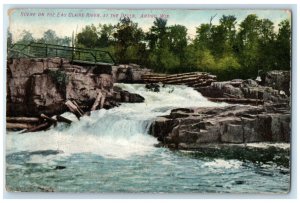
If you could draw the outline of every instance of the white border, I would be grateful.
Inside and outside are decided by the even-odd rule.
[[[299,95],[297,93],[298,85],[297,80],[299,73],[296,68],[298,66],[297,59],[299,54],[297,51],[298,43],[296,33],[300,30],[295,22],[300,22],[297,14],[298,4],[296,0],[275,1],[269,0],[263,0],[259,1],[249,0],[242,1],[234,0],[229,0],[225,2],[221,0],[213,0],[201,2],[197,1],[185,0],[184,2],[176,0],[172,0],[170,4],[163,0],[154,0],[142,3],[143,5],[137,5],[141,3],[134,0],[126,0],[127,5],[121,0],[109,0],[110,5],[99,5],[97,0],[86,0],[82,2],[85,4],[69,4],[75,2],[75,0],[69,2],[61,0],[52,0],[51,4],[41,5],[31,5],[40,2],[36,0],[29,0],[25,2],[21,0],[12,1],[2,0],[1,9],[1,20],[3,22],[3,32],[1,32],[1,47],[3,47],[1,54],[2,65],[2,74],[0,74],[1,87],[0,94],[3,98],[3,102],[0,108],[2,115],[0,117],[1,131],[3,136],[1,145],[3,154],[0,161],[2,165],[1,169],[4,170],[5,152],[4,144],[5,130],[4,126],[6,89],[5,85],[6,73],[5,65],[6,53],[6,28],[8,21],[6,13],[8,8],[12,7],[16,8],[33,7],[71,8],[76,8],[80,7],[89,8],[93,8],[97,7],[102,8],[173,8],[222,8],[257,8],[261,9],[268,8],[287,8],[292,9],[293,39],[293,48],[292,52],[293,56],[292,85],[293,83],[292,94],[292,148],[292,157],[291,161],[292,165],[292,191],[287,195],[260,195],[210,194],[125,194],[90,194],[84,193],[80,194],[68,193],[6,193],[4,186],[4,171],[2,171],[1,182],[2,183],[0,188],[3,198],[9,198],[20,200],[23,202],[30,202],[41,201],[37,199],[47,199],[47,201],[62,199],[65,203],[66,199],[71,199],[72,202],[84,199],[128,199],[133,198],[137,201],[141,198],[145,200],[147,198],[162,199],[178,199],[171,202],[183,199],[197,199],[195,198],[206,199],[226,199],[231,202],[229,199],[244,199],[243,201],[250,198],[261,199],[293,199],[297,198],[297,184],[299,176],[297,178],[296,168],[299,168],[297,160],[298,154],[297,146],[300,146],[297,136],[297,127],[299,123],[297,112],[297,103]],[[90,3],[95,5],[86,5]],[[153,3],[158,5],[149,5]],[[201,5],[194,3],[203,3]],[[15,4],[22,4],[20,5],[13,5]],[[286,5],[288,4],[295,4],[293,5]],[[7,199],[4,201],[10,201]]]

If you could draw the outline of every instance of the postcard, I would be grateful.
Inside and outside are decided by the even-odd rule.
[[[279,9],[130,9],[12,8],[8,11],[6,86],[6,145],[5,182],[7,192],[65,192],[88,193],[193,193],[201,194],[216,193],[247,194],[287,194],[290,190],[291,177],[290,166],[291,111],[291,11]]]

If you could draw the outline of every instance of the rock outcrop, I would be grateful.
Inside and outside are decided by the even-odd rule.
[[[290,71],[274,70],[266,73],[264,77],[261,79],[263,79],[262,83],[264,86],[268,86],[273,88],[274,89],[282,91],[284,91],[286,95],[290,96],[290,85],[291,87],[290,78]]]
[[[161,143],[161,144],[170,148],[181,149],[195,149],[200,148],[206,144],[221,144],[232,143],[237,144],[259,142],[290,142],[290,112],[289,107],[285,104],[272,104],[274,105],[254,106],[236,106],[197,108],[194,109],[184,108],[172,110],[170,115],[157,118],[152,125],[151,130],[151,134],[156,137]]]
[[[144,81],[142,77],[144,75],[151,73],[152,71],[151,69],[143,68],[136,64],[128,64],[130,65],[125,65],[113,66],[112,69],[113,80],[114,82],[127,83],[143,83]]]
[[[60,114],[67,110],[65,103],[68,100],[74,100],[83,110],[90,110],[99,92],[103,92],[106,96],[104,108],[110,108],[116,106],[120,102],[141,102],[144,100],[141,96],[120,90],[114,93],[113,84],[113,76],[112,69],[105,67],[97,67],[89,65],[85,66],[81,65],[72,64],[67,60],[60,58],[36,59],[21,58],[17,59],[9,59],[7,63],[7,116],[38,116],[42,113],[49,115]]]
[[[238,99],[254,99],[264,101],[262,102],[283,103],[281,102],[289,103],[289,92],[288,94],[282,91],[272,88],[273,87],[259,85],[256,81],[250,79],[246,80],[236,79],[237,80],[218,82],[212,82],[210,86],[200,87],[195,89],[200,92],[203,96],[211,98],[232,98],[238,101]]]

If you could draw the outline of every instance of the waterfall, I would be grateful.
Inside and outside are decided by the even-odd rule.
[[[217,104],[209,101],[192,88],[184,86],[173,86],[171,85],[160,88],[160,92],[155,92],[145,89],[145,85],[139,84],[115,84],[118,86],[130,92],[139,94],[145,98],[145,102],[141,103],[124,103],[120,106],[109,110],[102,109],[91,113],[91,116],[83,116],[79,122],[70,112],[63,115],[73,121],[70,127],[60,123],[57,127],[53,127],[48,131],[20,134],[18,132],[8,133],[7,140],[7,152],[47,150],[59,150],[63,152],[63,155],[68,155],[76,153],[92,153],[111,158],[126,158],[135,155],[144,155],[152,152],[156,148],[153,146],[157,143],[157,139],[148,134],[149,128],[153,120],[158,116],[169,114],[172,109],[180,107],[186,107],[217,106],[225,104]]]

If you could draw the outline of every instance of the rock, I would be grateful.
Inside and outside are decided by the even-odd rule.
[[[113,94],[113,77],[112,72],[107,73],[111,68],[86,65],[70,64],[69,61],[62,58],[32,59],[24,58],[18,59],[8,59],[7,64],[7,116],[39,116],[42,112],[50,116],[62,113],[67,110],[65,105],[65,101],[70,100],[76,101],[83,110],[90,110],[98,94],[98,91],[102,91],[106,95],[104,108],[112,108],[120,102],[143,102],[144,98],[139,95],[120,90],[117,94]]]
[[[289,106],[285,104],[278,105],[268,104],[263,106],[236,106],[196,108],[192,109],[176,109],[171,111],[170,115],[160,117],[155,120],[151,127],[151,134],[156,137],[163,145],[171,148],[184,149],[192,149],[199,148],[206,144],[220,144],[233,143],[237,144],[259,142],[290,142],[290,113]]]
[[[211,85],[196,88],[203,96],[211,98],[225,98],[248,99],[254,99],[263,100],[263,102],[280,103],[284,102],[289,104],[289,95],[285,94],[280,88],[279,89],[274,89],[275,85],[271,86],[263,86],[258,84],[257,81],[251,79],[243,80],[239,79],[235,79],[235,80],[219,82],[212,82]],[[281,83],[283,86],[287,83],[286,79],[284,84],[283,78]],[[265,82],[265,84],[270,84],[269,82]],[[240,100],[235,100],[233,102],[237,102]],[[287,88],[282,88],[283,90]],[[285,78],[288,76],[284,77]]]
[[[62,166],[58,165],[53,169],[56,170],[61,170],[66,168],[66,166]]]
[[[290,94],[290,71],[277,70],[273,70],[266,73],[263,79],[263,85],[266,86],[272,87],[274,89],[278,90],[282,90],[286,93],[285,94],[289,96]]]
[[[64,112],[65,109],[64,104],[64,97],[65,99],[64,93],[51,76],[47,74],[38,74],[36,75],[32,75],[31,79],[30,90],[30,94],[28,94],[28,114],[39,116],[41,111],[42,112],[46,114],[53,115],[56,113],[60,113]]]
[[[155,83],[149,83],[145,85],[145,88],[150,90],[154,92],[159,92],[160,91],[159,87],[160,88],[159,84]]]
[[[148,74],[152,71],[151,70],[146,68],[142,68],[139,66],[135,64],[128,64],[130,65],[125,65],[113,66],[112,69],[113,80],[114,82],[127,83],[143,83],[142,75],[147,74]]]
[[[123,90],[119,87],[113,87],[113,99],[117,102],[135,103],[137,103],[144,102],[144,98],[141,96],[137,94],[128,92],[128,91]]]
[[[237,84],[236,83],[235,81],[226,81],[224,82],[212,82],[210,86],[206,86],[197,88],[197,89],[203,96],[215,98],[227,97],[238,98],[243,98],[243,94],[242,90],[238,87],[233,86],[231,83]],[[238,84],[240,84],[239,82]]]

